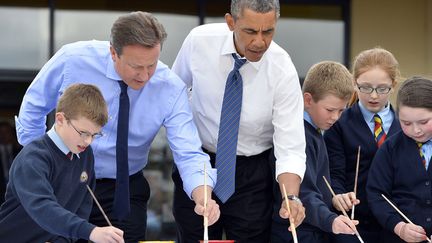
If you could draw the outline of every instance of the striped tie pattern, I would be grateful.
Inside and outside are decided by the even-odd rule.
[[[225,87],[225,91],[222,106],[218,139],[216,157],[217,181],[214,191],[217,197],[224,203],[231,197],[235,190],[235,174],[236,158],[238,135],[240,117],[242,102],[242,90],[243,92],[242,79],[239,70],[246,61],[245,59],[238,59],[234,53],[233,56],[235,62],[233,70],[229,73]]]
[[[419,142],[416,142],[416,143],[418,147],[419,152],[422,162],[423,165],[426,169],[426,159],[424,154],[422,150],[423,143]]]
[[[375,140],[377,144],[378,148],[379,147],[384,143],[386,136],[386,134],[384,130],[383,129],[382,125],[382,121],[379,115],[377,114],[375,115],[374,116],[374,120],[375,124],[374,131]]]

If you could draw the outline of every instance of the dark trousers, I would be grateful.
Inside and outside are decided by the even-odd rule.
[[[257,155],[248,157],[244,156],[237,156],[236,166],[235,187],[235,192],[225,204],[222,204],[218,198],[213,194],[212,197],[219,204],[221,213],[220,219],[213,225],[209,227],[209,238],[214,240],[221,239],[224,231],[227,239],[234,240],[238,243],[247,242],[269,242],[273,199],[272,192],[272,181],[275,175],[271,173],[269,162],[269,150]],[[203,217],[195,214],[194,209],[195,204],[187,195],[184,191],[182,181],[176,168],[173,172],[173,178],[175,186],[173,212],[177,225],[177,235],[179,243],[196,243],[203,238]],[[213,168],[215,164],[215,154],[209,152],[211,162]]]
[[[330,243],[329,234],[325,232],[321,231],[309,230],[305,229],[301,229],[300,227],[296,229],[298,242],[305,243]],[[271,232],[271,243],[292,243],[294,242],[291,231],[288,231],[288,224],[278,224],[273,222]]]
[[[150,194],[149,184],[140,170],[140,172],[130,176],[129,184],[130,196],[130,213],[127,218],[121,221],[117,220],[113,213],[113,203],[115,191],[115,179],[96,179],[96,186],[95,195],[111,222],[114,226],[119,228],[124,231],[124,238],[126,243],[135,243],[145,240],[147,213],[147,204]],[[108,226],[108,224],[95,203],[94,202],[90,218],[90,222],[98,226]],[[88,241],[79,241],[83,243]]]

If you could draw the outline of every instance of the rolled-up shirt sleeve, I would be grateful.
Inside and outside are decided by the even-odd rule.
[[[276,159],[276,180],[279,175],[283,173],[293,173],[299,175],[302,180],[306,169],[305,138],[303,118],[304,105],[299,81],[295,71],[293,72],[288,72],[284,77],[285,81],[279,82],[279,86],[276,90],[275,94],[273,110],[273,119],[274,133],[273,137],[274,145],[274,151]]]

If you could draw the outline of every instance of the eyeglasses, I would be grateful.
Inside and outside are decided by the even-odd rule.
[[[372,94],[374,90],[377,94],[388,94],[392,88],[393,87],[379,87],[375,88],[368,86],[361,86],[357,84],[357,86],[360,92],[363,93],[368,94]]]
[[[80,136],[82,139],[87,140],[88,138],[95,139],[99,138],[103,136],[103,133],[101,132],[92,134],[88,132],[83,131],[79,131],[72,123],[69,119],[68,122]]]

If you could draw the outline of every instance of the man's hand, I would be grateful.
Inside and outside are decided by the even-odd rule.
[[[352,206],[360,203],[360,200],[357,199],[355,194],[353,193],[355,192],[350,192],[342,194],[337,194],[332,200],[333,207],[339,211],[342,211],[342,209],[340,209],[338,204],[335,200],[339,201],[339,202],[345,211],[347,211],[351,210]]]
[[[289,219],[290,218],[294,220],[294,223],[297,228],[300,224],[301,224],[305,217],[305,209],[301,203],[294,200],[289,200],[288,198],[291,214],[292,215],[290,215],[286,206],[286,203],[283,199],[279,213],[280,217],[285,219]],[[291,232],[291,225],[289,229]]]
[[[205,211],[204,202],[204,186],[199,186],[194,189],[192,193],[192,197],[196,205],[195,206],[194,211],[199,215],[203,216],[208,217],[208,222],[209,226],[213,224],[219,219],[220,215],[219,205],[217,204],[215,200],[211,199],[212,192],[212,188],[208,186],[207,187],[207,206]]]
[[[289,200],[291,215],[289,214],[286,206],[286,202],[282,201],[281,207],[279,213],[280,217],[286,219],[291,218],[294,222],[295,226],[297,227],[301,224],[305,217],[305,209],[301,203],[297,201],[293,200]],[[282,196],[285,195],[284,189],[283,188],[283,184],[285,187],[287,195],[299,195],[299,191],[300,187],[301,179],[299,175],[287,172],[282,174],[278,175],[278,180],[281,193]],[[291,225],[290,228],[291,231]]]
[[[426,233],[424,229],[420,226],[403,222],[400,222],[395,226],[394,231],[400,238],[407,242],[419,242],[426,241],[427,239]]]
[[[332,232],[335,234],[349,234],[354,235],[355,233],[356,225],[358,225],[359,221],[355,220],[352,220],[347,217],[343,215],[339,215],[339,216],[335,218],[332,224]]]
[[[95,227],[91,232],[90,236],[90,240],[96,243],[124,243],[123,235],[123,231],[115,227],[109,226],[107,227]]]

